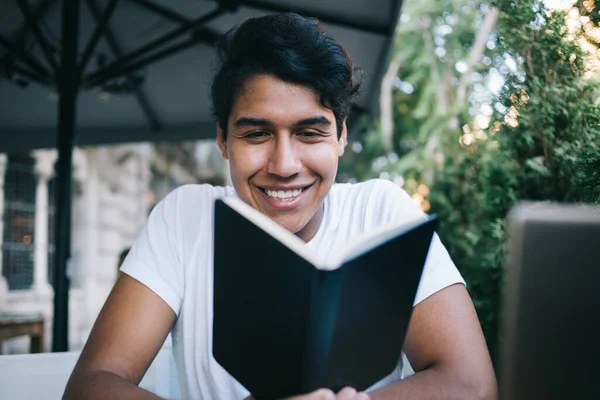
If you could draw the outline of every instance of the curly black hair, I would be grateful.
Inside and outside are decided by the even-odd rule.
[[[355,66],[344,48],[327,34],[317,19],[306,18],[294,13],[281,13],[250,19],[227,32],[217,43],[217,69],[212,81],[211,92],[213,107],[213,114],[226,136],[228,119],[235,101],[244,84],[249,78],[261,74],[271,75],[283,81],[309,87],[319,94],[321,103],[334,113],[339,138],[342,128],[342,124],[349,112],[351,103],[359,94],[362,81],[362,71]]]

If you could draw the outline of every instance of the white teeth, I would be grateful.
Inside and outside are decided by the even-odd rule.
[[[277,199],[282,199],[289,200],[294,198],[304,191],[301,189],[282,191],[284,190],[274,191],[267,189],[265,189],[266,194],[270,197]]]

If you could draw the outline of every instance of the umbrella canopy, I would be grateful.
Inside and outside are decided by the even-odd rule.
[[[355,62],[365,73],[364,91],[348,121],[350,133],[357,130],[359,116],[375,111],[381,78],[385,70],[402,0],[188,0],[184,1],[150,0],[0,0],[0,98],[0,152],[10,153],[42,148],[58,148],[56,247],[55,258],[53,350],[67,351],[68,283],[65,271],[70,249],[70,209],[71,155],[73,145],[90,145],[144,141],[184,140],[214,138],[215,126],[211,114],[208,83],[212,73],[215,40],[232,27],[251,17],[290,11],[320,19],[330,34],[346,48]]]
[[[355,121],[361,113],[373,111],[400,7],[401,0],[295,0],[249,1],[81,0],[78,48],[79,68],[84,64],[77,104],[77,145],[87,145],[124,142],[212,138],[215,134],[208,93],[208,86],[214,58],[213,42],[219,35],[248,18],[278,11],[294,11],[321,19],[330,33],[345,46],[355,61],[365,72],[364,92],[351,116],[350,127],[356,129]],[[60,1],[2,0],[2,12],[0,16],[0,65],[5,79],[0,79],[0,152],[12,152],[40,148],[56,147],[58,84],[55,77],[60,55],[61,12]]]

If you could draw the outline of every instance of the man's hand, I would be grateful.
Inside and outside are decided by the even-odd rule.
[[[284,400],[371,400],[367,393],[362,392],[358,392],[354,389],[348,387],[341,390],[337,395],[329,389],[320,389],[314,392],[304,395],[291,397]],[[244,400],[253,400],[255,399],[251,396]]]
[[[368,394],[364,392],[358,392],[354,389],[349,387],[347,387],[338,392],[338,394],[333,398],[332,396],[331,400],[335,399],[338,400],[370,400],[370,398]]]

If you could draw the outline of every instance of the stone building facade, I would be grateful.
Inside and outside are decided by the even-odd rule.
[[[73,156],[72,235],[68,274],[71,280],[69,314],[69,343],[71,351],[81,349],[97,316],[117,277],[120,253],[130,247],[147,218],[152,207],[171,190],[182,184],[206,182],[223,185],[227,167],[220,157],[214,142],[186,142],[173,144],[153,144],[143,143],[101,147],[75,148]],[[46,327],[45,347],[49,351],[53,303],[52,270],[54,243],[53,233],[54,201],[54,168],[57,156],[55,150],[38,150],[27,154],[13,155],[0,155],[0,224],[2,257],[0,263],[0,314],[40,314],[44,316]],[[4,354],[26,352],[28,348],[27,338],[5,341]]]

